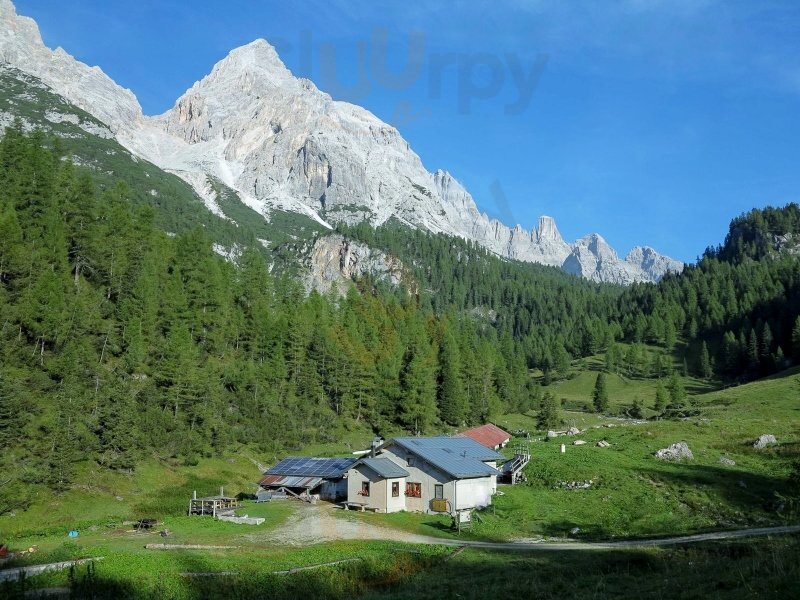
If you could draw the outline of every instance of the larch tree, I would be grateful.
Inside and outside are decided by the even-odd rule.
[[[605,413],[609,408],[609,397],[606,385],[606,379],[604,373],[600,372],[597,376],[592,394],[592,400],[595,411],[599,413]]]

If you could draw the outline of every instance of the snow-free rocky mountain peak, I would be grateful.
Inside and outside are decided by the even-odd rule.
[[[409,226],[472,240],[502,257],[557,266],[593,280],[625,284],[659,280],[666,272],[681,270],[683,265],[648,248],[636,247],[622,260],[600,235],[591,235],[572,243],[564,242],[552,218],[543,216],[535,229],[511,228],[479,211],[472,197],[449,173],[440,170],[430,174],[397,130],[358,106],[334,100],[308,80],[294,77],[270,44],[261,39],[235,50],[214,66],[210,74],[192,86],[168,112],[156,117],[144,116],[134,93],[117,85],[100,68],[84,65],[59,48],[53,52],[44,45],[34,20],[17,15],[11,0],[0,0],[0,61],[36,77],[60,95],[107,125],[124,148],[190,183],[211,211],[221,215],[216,196],[217,181],[238,193],[240,200],[269,219],[270,211],[277,208],[306,215],[326,226],[336,222],[381,224],[393,218]]]

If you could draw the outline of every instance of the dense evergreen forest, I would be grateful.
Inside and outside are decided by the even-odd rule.
[[[480,321],[445,312],[438,315],[406,293],[351,293],[344,299],[307,295],[293,280],[273,278],[260,251],[246,251],[236,266],[214,253],[201,229],[173,237],[154,228],[152,211],[131,205],[124,184],[100,191],[88,174],[59,157],[58,147],[39,134],[26,136],[11,128],[0,142],[0,428],[2,494],[20,506],[29,484],[45,483],[59,488],[70,484],[76,463],[89,458],[116,470],[133,468],[143,452],[190,462],[235,444],[253,444],[274,451],[337,438],[349,423],[364,421],[379,431],[389,424],[413,432],[430,432],[442,426],[482,422],[500,411],[531,409],[530,379],[517,342]]]
[[[683,363],[688,372],[708,379],[715,376],[728,380],[743,381],[767,375],[800,360],[800,207],[791,203],[785,207],[754,210],[733,220],[724,245],[708,249],[698,264],[688,266],[682,274],[666,276],[658,285],[640,284],[624,289],[579,280],[556,269],[505,261],[466,241],[411,231],[393,223],[375,230],[368,226],[340,227],[341,231],[403,259],[430,293],[427,302],[436,310],[462,310],[495,315],[495,328],[519,342],[529,367],[543,369],[547,378],[562,376],[572,360],[607,350],[607,369],[645,377],[664,377],[674,362]],[[652,364],[644,364],[643,344],[660,345],[664,354],[654,354]],[[624,354],[617,341],[630,343]]]
[[[797,205],[748,213],[734,220],[724,245],[709,249],[698,263],[656,285],[635,285],[628,289],[590,283],[555,269],[503,260],[470,243],[389,224],[376,230],[368,226],[341,227],[342,232],[400,258],[414,277],[418,294],[360,281],[345,298],[308,295],[293,277],[275,275],[261,248],[246,250],[234,264],[216,254],[202,228],[171,236],[155,227],[153,210],[132,200],[125,183],[107,184],[65,159],[56,140],[10,128],[0,142],[0,449],[0,513],[10,505],[23,506],[31,485],[69,486],[79,462],[90,460],[112,469],[132,469],[144,454],[192,463],[200,457],[243,444],[274,453],[338,438],[355,423],[365,423],[378,432],[391,428],[420,434],[485,421],[500,413],[529,410],[556,401],[532,382],[569,376],[575,360],[605,351],[606,369],[637,377],[668,378],[676,363],[703,377],[745,381],[800,362],[800,219]],[[644,353],[643,343],[662,348]]]
[[[460,239],[413,230],[393,222],[376,229],[365,223],[353,226],[339,225],[340,232],[400,258],[424,289],[422,304],[437,313],[448,311],[465,312],[489,320],[500,335],[518,341],[528,367],[542,369],[547,379],[566,375],[572,359],[592,355],[605,348],[621,336],[618,300],[624,288],[603,284],[597,284],[568,274],[556,268],[501,259],[473,243]]]
[[[632,340],[661,341],[672,347],[678,334],[688,342],[687,356],[696,373],[704,377],[718,376],[726,379],[743,381],[770,374],[800,361],[800,206],[790,203],[785,207],[754,210],[733,220],[724,244],[707,250],[696,265],[689,266],[682,274],[666,276],[657,286],[645,285],[632,286],[621,298],[622,327],[626,337]]]

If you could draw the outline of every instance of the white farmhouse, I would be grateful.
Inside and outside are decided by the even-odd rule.
[[[374,456],[360,460],[348,470],[348,505],[384,512],[406,511],[455,514],[489,505],[497,487],[497,461],[503,460],[503,456],[467,437],[432,437],[428,438],[396,438],[388,441],[374,451]]]

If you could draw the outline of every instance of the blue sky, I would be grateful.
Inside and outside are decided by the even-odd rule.
[[[509,223],[532,227],[541,213],[554,216],[566,240],[597,230],[624,255],[633,245],[646,244],[682,260],[692,261],[707,245],[721,242],[731,218],[753,207],[800,201],[800,3],[794,1],[626,0],[619,2],[551,2],[540,0],[389,2],[382,0],[331,0],[289,4],[270,0],[113,0],[15,0],[18,12],[36,18],[48,46],[61,46],[86,63],[99,65],[118,82],[136,93],[147,114],[161,113],[232,48],[262,37],[275,44],[288,67],[338,98],[357,102],[398,127],[429,169],[446,168],[468,187],[481,208]],[[419,69],[406,81],[393,84],[382,75],[400,73],[411,57]],[[388,65],[370,63],[379,56],[381,31],[388,43]],[[529,103],[519,103],[520,90],[533,90]],[[366,58],[361,79],[359,47]],[[506,202],[498,201],[498,183]]]

